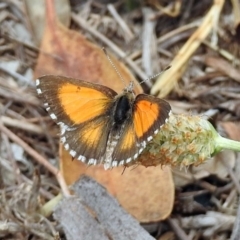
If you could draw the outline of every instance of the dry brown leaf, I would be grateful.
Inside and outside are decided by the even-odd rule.
[[[34,37],[35,42],[39,45],[43,36],[45,24],[45,18],[46,20],[45,13],[45,8],[46,10],[45,4],[45,0],[25,0],[25,3],[28,16],[29,20],[30,20],[31,28],[33,32],[32,36]],[[69,26],[71,17],[70,16],[71,12],[70,11],[70,4],[68,0],[55,0],[55,4],[54,5],[59,19],[62,24],[67,27]]]
[[[234,20],[235,26],[237,26],[240,22],[240,5],[239,1],[235,0],[232,0],[231,2],[233,7],[232,10],[233,8]]]
[[[110,64],[102,49],[87,41],[83,36],[76,32],[66,28],[56,19],[53,6],[52,5],[52,1],[47,1],[48,4],[47,9],[47,23],[40,48],[41,50],[38,59],[37,65],[35,69],[35,77],[37,77],[48,74],[61,75],[68,76],[105,85],[110,86],[116,91],[118,92],[122,90],[124,86],[116,72]],[[125,66],[118,61],[112,56],[110,57],[124,78],[128,82],[132,80],[135,81],[135,89],[137,93],[142,92],[141,88],[134,78]]]
[[[160,236],[158,240],[175,240],[176,239],[175,236],[174,232],[168,232],[164,233],[161,237]]]
[[[222,123],[219,123],[221,127],[221,129],[222,127],[229,138],[236,141],[240,141],[240,124],[235,122],[220,122]]]
[[[215,70],[217,70],[233,79],[238,82],[240,82],[240,71],[233,66],[232,64],[225,60],[219,57],[206,56],[204,60],[205,64],[211,67]]]
[[[107,188],[110,193],[117,198],[121,205],[132,215],[141,222],[150,222],[162,220],[168,217],[172,210],[174,198],[174,187],[171,170],[167,166],[163,168],[159,167],[150,167],[138,166],[135,168],[128,168],[118,167],[107,171],[103,169],[103,166],[88,166],[82,162],[70,159],[68,152],[67,153],[62,147],[60,150],[61,166],[65,179],[68,184],[74,183],[81,175],[85,174],[95,179],[100,183]]]
[[[174,196],[174,189],[171,171],[168,167],[163,170],[159,167],[150,167],[152,168],[138,167],[133,170],[127,169],[122,176],[123,168],[117,168],[112,170],[106,171],[100,166],[96,166],[86,167],[86,165],[76,160],[72,160],[72,157],[60,146],[60,160],[61,170],[66,180],[67,184],[71,184],[77,180],[83,173],[91,176],[106,187],[119,201],[126,210],[142,222],[157,221],[166,218],[172,211]],[[34,75],[38,77],[45,74],[51,74],[68,76],[82,79],[112,87],[115,91],[120,92],[123,88],[123,84],[116,72],[110,64],[102,50],[88,41],[81,35],[62,26],[55,17],[51,1],[48,1],[47,20],[47,24],[41,46],[41,49]],[[119,62],[114,57],[110,57],[126,81],[135,80],[125,66]],[[135,89],[138,94],[142,91],[139,85],[135,83]]]

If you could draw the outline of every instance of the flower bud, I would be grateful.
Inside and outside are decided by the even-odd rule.
[[[178,165],[181,166],[188,166],[192,164],[197,165],[202,163],[212,156],[216,152],[217,152],[223,148],[217,145],[218,142],[217,139],[223,139],[216,131],[213,127],[210,122],[206,120],[199,116],[175,115],[171,114],[167,123],[163,125],[161,129],[158,133],[153,139],[147,146],[139,157],[136,163],[146,166],[166,165],[166,164],[174,166]]]

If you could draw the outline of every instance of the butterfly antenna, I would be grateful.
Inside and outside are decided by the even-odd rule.
[[[108,54],[105,48],[102,48],[110,63],[120,78],[123,82],[126,87],[126,82],[120,73],[118,69],[117,69],[115,65]]]
[[[171,68],[171,65],[168,66],[160,72],[146,79],[139,83],[140,84],[144,83],[145,82],[149,81],[155,78],[160,75],[167,70]]]

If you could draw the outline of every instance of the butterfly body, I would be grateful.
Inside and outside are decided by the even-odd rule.
[[[125,164],[135,160],[146,146],[147,142],[151,140],[153,135],[157,133],[160,128],[168,118],[171,110],[170,105],[163,100],[149,95],[141,94],[135,96],[131,86],[123,90],[122,94],[118,94],[110,88],[100,85],[91,83],[81,80],[59,76],[53,76],[49,75],[36,79],[37,91],[43,102],[50,116],[61,128],[61,140],[66,150],[68,150],[72,157],[90,164],[104,163],[104,167],[107,168]]]
[[[117,102],[115,111],[114,116],[114,120],[116,124],[121,124],[128,118],[131,113],[129,111],[131,108],[131,104],[132,104],[129,100],[129,99],[126,95],[122,95],[119,99],[118,97],[118,102]]]

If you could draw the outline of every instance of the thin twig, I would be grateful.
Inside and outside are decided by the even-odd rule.
[[[15,92],[9,91],[10,90],[0,88],[0,96],[1,96],[7,99],[10,99],[17,102],[28,104],[36,106],[40,106],[40,101],[36,98],[29,94],[25,94],[25,96],[23,96],[24,93]]]
[[[149,77],[159,72],[160,70],[158,60],[159,60],[157,54],[157,46],[155,32],[156,21],[150,21],[149,17],[154,12],[149,8],[144,7],[142,11],[143,11],[144,20],[142,36],[142,64],[143,68]]]
[[[70,197],[70,193],[67,186],[65,181],[60,171],[52,165],[43,157],[37,152],[32,148],[25,142],[12,132],[8,129],[0,122],[0,130],[8,136],[11,140],[15,142],[19,145],[31,156],[39,163],[41,164],[53,174],[57,179],[62,190],[64,195],[68,197],[69,195]]]
[[[128,26],[122,18],[118,13],[113,5],[114,4],[108,4],[107,6],[108,10],[110,13],[114,18],[117,22],[124,32],[124,37],[127,42],[129,42],[134,39],[134,35]]]
[[[99,39],[100,40],[114,51],[117,55],[118,56],[124,60],[134,71],[141,79],[141,80],[145,80],[147,77],[147,76],[131,59],[127,57],[126,53],[123,51],[111,41],[106,37],[95,29],[90,26],[87,22],[78,15],[74,13],[71,14],[71,15],[74,22],[80,26],[81,28],[90,33],[95,37]]]
[[[162,35],[159,39],[158,37],[157,43],[160,44],[161,44],[167,41],[173,37],[177,35],[178,35],[183,32],[188,31],[197,27],[200,27],[198,26],[202,23],[198,20],[193,22],[192,22],[188,24],[182,26],[169,32],[164,35]]]
[[[12,166],[14,174],[13,174],[16,179],[17,183],[20,184],[22,183],[22,177],[20,173],[21,173],[21,172],[14,158],[12,150],[10,146],[9,139],[6,134],[2,133],[2,138],[5,144],[8,155],[8,158]]]
[[[0,119],[4,125],[20,129],[37,134],[45,134],[44,130],[40,127],[34,124],[30,123],[25,120],[14,119],[6,116],[2,116]]]
[[[0,71],[2,71],[8,74],[17,80],[19,80],[21,83],[26,84],[29,86],[33,86],[32,87],[36,85],[29,79],[28,79],[22,75],[16,72],[11,71],[3,66],[3,65],[0,64]]]
[[[235,222],[233,228],[233,229],[230,240],[239,240],[240,238],[240,200],[239,198],[238,208]]]
[[[56,153],[57,151],[56,147],[54,143],[53,136],[55,136],[56,134],[53,135],[52,133],[53,133],[47,126],[46,122],[42,120],[44,119],[42,118],[41,117],[41,116],[38,111],[34,108],[30,106],[29,107],[29,108],[33,115],[34,115],[38,118],[40,126],[41,126],[41,129],[43,129],[43,133],[44,132],[47,139],[53,152]]]
[[[170,64],[173,67],[168,71],[164,72],[161,76],[157,81],[151,90],[151,93],[154,94],[158,93],[160,91],[158,97],[162,98],[166,96],[176,85],[178,81],[183,74],[186,66],[190,58],[196,50],[197,50],[201,43],[209,34],[212,31],[216,32],[218,21],[223,5],[225,1],[223,0],[215,0],[211,8],[204,18],[200,26],[192,35],[180,50],[177,55]],[[213,38],[213,39],[216,44],[216,38]]]
[[[167,219],[167,220],[169,224],[176,234],[179,239],[182,240],[190,240],[189,238],[183,230],[179,225],[177,221],[174,219],[171,218]]]
[[[236,175],[233,171],[231,167],[230,167],[226,161],[221,159],[221,163],[225,166],[232,180],[235,185],[236,189],[238,193],[239,195],[240,193],[240,185],[239,180]]]

